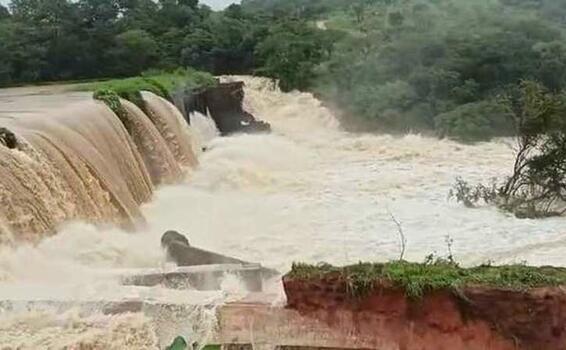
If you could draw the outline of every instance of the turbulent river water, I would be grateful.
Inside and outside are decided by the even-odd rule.
[[[420,261],[429,254],[447,255],[447,236],[452,240],[451,249],[457,260],[467,265],[490,261],[565,265],[566,223],[565,219],[521,220],[488,207],[468,209],[447,200],[447,194],[457,175],[475,183],[506,175],[512,166],[513,150],[510,140],[468,145],[416,135],[396,136],[347,133],[341,130],[334,115],[309,93],[282,93],[264,78],[232,77],[223,79],[243,79],[246,83],[245,107],[257,117],[272,123],[273,134],[217,137],[215,128],[205,116],[193,115],[191,131],[171,118],[176,114],[165,109],[171,107],[153,96],[151,122],[136,126],[139,138],[124,147],[128,149],[150,141],[151,135],[169,135],[157,146],[163,156],[152,159],[114,154],[110,147],[100,154],[77,153],[76,161],[91,169],[103,168],[89,163],[84,157],[111,157],[113,167],[124,168],[119,172],[110,168],[108,174],[98,174],[90,189],[81,188],[87,208],[66,208],[67,197],[46,199],[38,215],[48,217],[38,222],[47,231],[55,229],[58,233],[30,243],[5,244],[0,250],[0,300],[30,300],[59,299],[79,300],[136,298],[145,300],[194,302],[213,306],[240,290],[237,281],[227,281],[223,292],[198,294],[154,288],[120,288],[109,272],[118,269],[164,267],[166,259],[158,241],[165,230],[174,229],[187,234],[194,245],[285,271],[295,261],[342,264],[368,260],[384,261],[399,256],[399,238],[393,216],[400,222],[407,242],[405,258]],[[193,321],[193,326],[151,313],[114,316],[85,315],[74,309],[34,308],[28,303],[12,304],[3,311],[0,303],[0,348],[72,348],[78,344],[107,349],[153,349],[163,340],[180,333],[204,339],[214,324],[213,308],[197,308],[182,312]],[[81,219],[94,210],[101,219],[112,217],[112,208],[121,208],[127,217],[144,217],[146,222],[133,233],[124,229],[123,219],[115,225],[102,227]],[[59,134],[37,121],[15,124],[14,130],[36,144]],[[69,121],[66,126],[92,143],[115,143],[124,141],[108,139],[108,133]],[[106,212],[99,202],[108,199],[88,197],[102,185],[122,200]],[[109,110],[92,106],[88,111],[78,109],[66,114],[91,113],[90,118],[107,118],[106,128],[117,128]],[[53,188],[22,189],[22,193],[40,190],[50,194],[75,190],[55,188],[63,185],[53,179]],[[206,145],[206,152],[193,159],[188,143]],[[155,164],[152,170],[132,170],[132,164]],[[61,136],[52,145],[63,147],[74,141]],[[132,176],[126,181],[113,179],[117,173]],[[155,177],[164,184],[154,191]],[[177,125],[178,129],[168,129],[168,125]],[[129,187],[126,195],[122,186]]]

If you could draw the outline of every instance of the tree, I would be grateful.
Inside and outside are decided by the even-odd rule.
[[[523,79],[534,79],[553,91],[560,91],[566,88],[566,51],[564,31],[560,25],[541,16],[541,6],[526,6],[525,1],[508,2],[503,5],[488,1],[443,0],[418,3],[403,1],[378,1],[368,4],[362,31],[354,12],[350,16],[350,33],[333,46],[330,61],[314,69],[322,75],[319,92],[322,97],[332,101],[345,112],[359,119],[373,122],[369,126],[387,131],[426,130],[432,129],[442,136],[473,140],[509,135],[512,124],[501,117],[504,113],[494,113],[493,99],[515,86]],[[399,91],[398,98],[392,98],[392,91]]]
[[[562,215],[566,214],[566,122],[564,118],[566,111],[566,96],[553,93],[540,84],[532,81],[523,81],[517,89],[510,93],[503,99],[508,111],[514,119],[517,130],[517,139],[516,155],[512,174],[500,185],[487,186],[480,184],[474,188],[459,178],[451,194],[467,206],[473,206],[480,200],[497,205],[501,209],[509,211],[522,218],[537,218]]]
[[[116,36],[116,44],[111,53],[113,57],[115,70],[115,74],[125,76],[138,74],[151,67],[157,62],[158,56],[158,46],[155,40],[146,31],[139,29],[134,29],[121,33]]]
[[[517,154],[513,169],[513,173],[500,190],[500,196],[503,200],[502,206],[517,213],[522,216],[531,217],[558,215],[566,213],[566,123],[563,117],[566,112],[566,101],[563,95],[554,94],[538,83],[526,81],[522,83],[518,92],[507,97],[507,102],[516,122],[517,128]]]
[[[10,14],[7,8],[1,4],[0,5],[0,21],[10,18],[11,15]]]
[[[303,21],[290,21],[278,25],[271,29],[265,40],[259,43],[256,49],[256,53],[263,66],[257,72],[273,78],[279,80],[280,86],[283,90],[299,89],[305,89],[309,87],[315,76],[315,68],[326,56],[328,44],[318,30],[308,27]]]
[[[13,79],[14,75],[12,63],[13,58],[12,57],[13,52],[11,50],[10,40],[9,40],[12,30],[13,23],[7,20],[4,21],[0,21],[0,38],[4,38],[0,42],[0,86],[10,83]]]

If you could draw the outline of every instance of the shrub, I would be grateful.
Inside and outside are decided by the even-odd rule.
[[[213,85],[217,82],[212,75],[190,69],[181,69],[171,72],[149,72],[140,77],[111,80],[86,84],[79,87],[80,90],[87,90],[101,91],[100,94],[104,91],[111,91],[121,98],[125,99],[135,104],[140,108],[145,109],[144,103],[140,91],[149,91],[169,100],[171,100],[174,92],[178,89],[193,89],[205,86]]]
[[[461,105],[448,112],[437,115],[434,120],[437,133],[444,138],[444,136],[466,141],[475,141],[488,139],[492,137],[506,135],[512,135],[514,132],[513,120],[508,110],[499,102],[492,100],[488,100]]]
[[[566,97],[561,94],[552,93],[538,83],[526,81],[521,83],[521,87],[505,98],[507,107],[512,116],[516,126],[517,134],[517,152],[512,175],[508,177],[500,187],[493,186],[489,187],[481,185],[474,187],[459,178],[450,195],[467,206],[473,206],[481,199],[488,203],[494,203],[501,209],[512,212],[518,217],[535,218],[563,215],[566,211],[566,122],[564,118],[566,111]]]

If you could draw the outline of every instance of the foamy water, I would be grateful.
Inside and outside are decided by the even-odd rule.
[[[559,218],[540,220],[522,220],[488,207],[469,209],[446,199],[456,175],[475,183],[506,175],[512,167],[513,151],[508,139],[469,146],[412,134],[402,137],[351,134],[341,131],[333,114],[309,94],[295,92],[282,94],[264,79],[242,77],[246,82],[246,106],[256,116],[273,124],[273,133],[269,135],[242,135],[219,138],[204,116],[192,117],[192,131],[207,150],[199,156],[199,166],[181,184],[159,188],[153,201],[141,207],[148,223],[144,229],[134,234],[115,228],[99,228],[79,222],[65,224],[56,236],[45,239],[37,245],[0,249],[0,292],[6,298],[39,299],[56,295],[70,299],[85,300],[134,298],[159,302],[183,303],[203,299],[186,292],[171,292],[156,288],[121,288],[107,272],[117,268],[142,268],[167,267],[158,241],[165,230],[174,229],[186,234],[193,245],[286,271],[294,261],[342,264],[364,260],[385,261],[399,256],[397,228],[390,215],[400,220],[407,242],[406,259],[420,261],[430,253],[447,254],[446,235],[453,240],[452,250],[458,261],[469,265],[487,261],[566,265],[566,257],[560,252],[566,244],[566,220]],[[89,344],[97,337],[110,344],[96,348],[152,348],[180,333],[204,339],[214,320],[209,308],[198,308],[198,317],[184,311],[186,321],[199,319],[203,327],[177,329],[174,322],[165,324],[158,316],[150,320],[142,314],[115,316],[79,316],[51,309],[40,314],[8,312],[0,321],[0,347],[28,348],[24,340],[37,347],[60,348],[58,340]],[[215,305],[230,293],[206,295],[204,305]],[[129,333],[134,345],[123,345]]]

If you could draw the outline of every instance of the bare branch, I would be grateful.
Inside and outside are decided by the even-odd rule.
[[[388,213],[390,216],[392,220],[396,225],[398,230],[399,241],[400,249],[400,256],[399,260],[402,261],[404,260],[404,257],[406,249],[406,243],[407,243],[405,235],[401,224],[389,209],[388,208]]]

